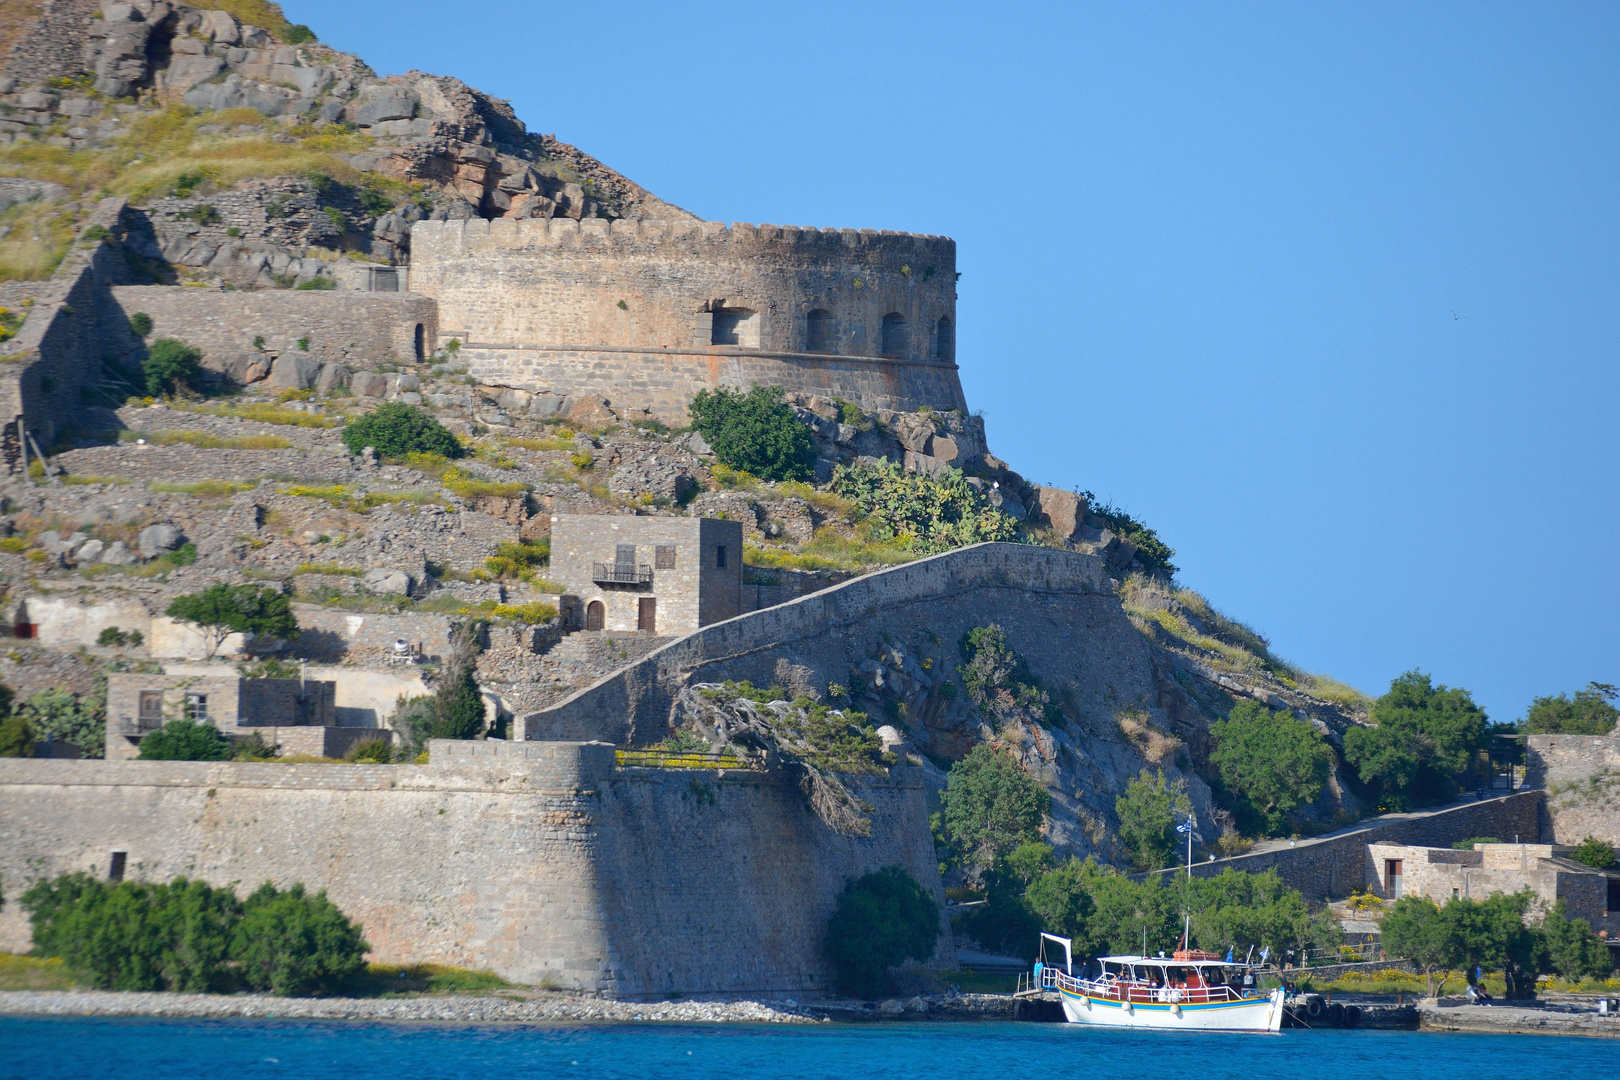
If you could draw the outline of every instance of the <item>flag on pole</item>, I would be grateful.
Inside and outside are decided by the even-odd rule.
[[[1184,821],[1176,826],[1176,832],[1183,834],[1187,834],[1193,831],[1196,826],[1196,819],[1190,816]]]

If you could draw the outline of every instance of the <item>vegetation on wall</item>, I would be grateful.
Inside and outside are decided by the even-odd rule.
[[[1051,796],[1010,753],[982,743],[949,769],[946,788],[940,795],[942,809],[935,822],[935,830],[948,859],[979,875],[993,870],[1020,845],[1039,840],[1041,826],[1050,807]]]
[[[451,460],[464,456],[465,450],[460,441],[429,412],[418,407],[396,402],[384,402],[372,412],[353,421],[343,430],[341,438],[352,454],[358,454],[368,446],[384,457],[403,458],[411,454],[434,454]]]
[[[906,472],[899,463],[888,462],[836,467],[831,486],[840,495],[854,502],[859,511],[865,515],[875,540],[907,543],[926,555],[980,542],[1017,540],[1017,521],[989,504],[960,470],[948,468],[936,476]]]
[[[1332,748],[1311,724],[1285,711],[1275,713],[1255,701],[1238,701],[1227,717],[1211,726],[1213,745],[1209,758],[1219,777],[1219,793],[1245,833],[1276,835],[1286,827],[1289,813],[1315,801],[1324,790],[1334,759]]]
[[[230,633],[240,633],[276,639],[289,639],[297,636],[299,628],[288,599],[282,592],[270,586],[228,585],[221,583],[209,587],[201,592],[179,596],[169,604],[165,612],[169,617],[193,624],[203,631],[208,655],[212,655]]]
[[[83,984],[109,990],[198,992],[230,990],[243,986],[287,996],[331,991],[362,969],[368,947],[357,927],[320,892],[310,896],[299,883],[280,891],[268,882],[242,903],[231,888],[214,888],[201,881],[178,878],[169,883],[105,882],[80,872],[39,881],[20,897],[31,916],[34,951],[37,956],[58,957]]]
[[[1573,699],[1563,694],[1535,698],[1526,716],[1520,723],[1520,730],[1527,734],[1605,735],[1614,730],[1620,712],[1612,703],[1620,694],[1620,687],[1604,683],[1592,682],[1584,689],[1575,692]]]
[[[142,370],[147,393],[153,396],[177,392],[190,386],[200,367],[202,354],[199,350],[176,338],[160,338],[150,346],[142,363]]]
[[[812,464],[814,457],[808,429],[798,421],[790,408],[782,402],[782,388],[756,385],[746,392],[723,387],[696,393],[688,408],[693,427],[705,440],[721,463],[765,480],[782,481],[811,480],[814,475]]]
[[[1009,721],[1020,720],[1051,726],[1062,726],[1065,718],[1052,704],[1048,694],[1040,688],[1039,681],[1010,647],[1004,630],[999,624],[972,628],[963,638],[962,649],[966,662],[957,671],[971,702],[984,718],[991,721],[998,730]]]
[[[1606,870],[1620,868],[1620,856],[1613,845],[1588,834],[1570,853],[1570,858],[1600,870]]]
[[[1371,711],[1375,727],[1352,727],[1344,737],[1345,759],[1358,770],[1361,781],[1373,791],[1383,809],[1394,810],[1444,801],[1458,790],[1459,783],[1471,774],[1485,736],[1486,714],[1464,689],[1435,685],[1427,674],[1414,670],[1397,677]]]
[[[40,690],[16,708],[17,713],[25,718],[37,738],[72,744],[78,747],[85,758],[100,758],[104,755],[105,738],[106,680],[104,674],[98,678],[96,690],[87,696],[58,688]]]
[[[139,746],[139,756],[142,760],[215,761],[228,760],[231,756],[231,740],[211,724],[186,718],[176,718],[142,737]]]
[[[838,898],[836,909],[828,923],[825,951],[836,972],[838,992],[860,998],[874,998],[885,992],[884,974],[907,960],[925,960],[932,956],[940,928],[940,909],[935,899],[901,866],[890,866],[849,881]]]

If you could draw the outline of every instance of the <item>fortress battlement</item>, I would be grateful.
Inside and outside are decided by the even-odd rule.
[[[676,243],[749,245],[760,244],[915,253],[954,260],[955,240],[944,236],[881,230],[767,224],[616,219],[475,219],[416,222],[412,229],[413,251],[420,251],[422,245],[483,244],[517,247],[599,242],[621,245]]]

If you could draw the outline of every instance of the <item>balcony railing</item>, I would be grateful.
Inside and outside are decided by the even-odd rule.
[[[163,727],[163,718],[159,716],[143,715],[133,717],[125,715],[119,717],[115,724],[118,734],[127,737],[139,737],[147,733]]]
[[[639,586],[651,585],[653,578],[652,566],[645,564],[639,565],[612,563],[593,563],[593,581],[599,584],[609,584]]]

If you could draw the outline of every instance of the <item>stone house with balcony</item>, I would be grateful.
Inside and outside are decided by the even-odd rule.
[[[742,570],[743,536],[741,523],[722,519],[558,514],[551,517],[551,577],[561,580],[570,595],[579,597],[585,631],[680,636],[742,613]]]
[[[108,676],[107,719],[105,753],[108,761],[138,757],[140,739],[178,718],[209,723],[235,740],[257,733],[285,754],[340,757],[359,741],[392,735],[382,728],[337,727],[335,703],[336,682],[329,681],[240,677],[234,674],[163,673],[113,673]]]
[[[1568,848],[1550,844],[1475,843],[1473,850],[1378,843],[1368,845],[1369,890],[1389,901],[1405,896],[1425,896],[1441,906],[1454,899],[1482,900],[1492,895],[1531,889],[1541,907],[1549,909],[1562,900],[1568,917],[1585,920],[1606,939],[1620,940],[1620,872],[1599,870],[1566,857]]]

